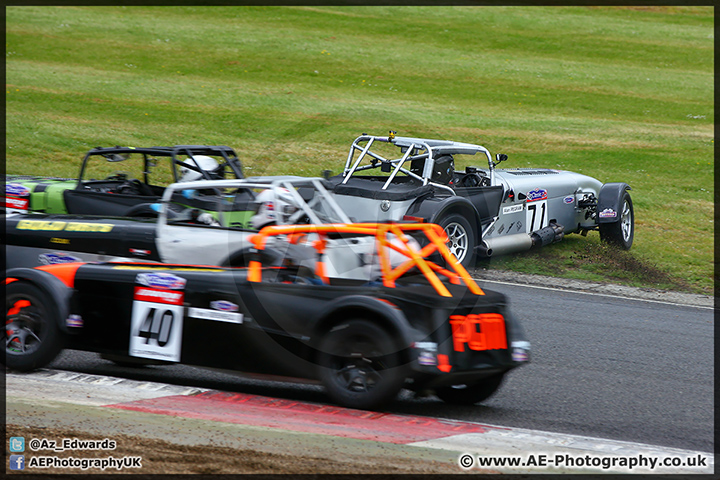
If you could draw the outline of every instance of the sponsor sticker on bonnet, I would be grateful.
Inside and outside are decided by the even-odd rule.
[[[527,195],[527,202],[535,201],[540,200],[544,200],[548,198],[548,194],[547,190],[538,188],[535,188],[535,189],[528,192]]]
[[[186,279],[177,276],[169,273],[157,272],[153,272],[151,273],[141,273],[137,275],[136,280],[137,283],[148,287],[176,290],[184,289],[186,283]]]

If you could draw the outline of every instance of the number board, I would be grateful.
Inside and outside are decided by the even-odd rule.
[[[176,290],[136,286],[134,296],[131,322],[129,356],[176,362],[180,362],[182,336],[184,292]]]
[[[543,200],[530,203],[527,204],[526,217],[527,233],[531,233],[536,231],[549,225],[547,210],[547,200]]]

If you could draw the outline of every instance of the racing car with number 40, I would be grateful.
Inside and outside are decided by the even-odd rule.
[[[507,371],[528,362],[530,346],[517,320],[511,314],[504,294],[481,290],[446,247],[447,238],[440,226],[429,224],[361,224],[279,225],[265,227],[249,239],[257,250],[246,268],[138,263],[70,263],[11,269],[6,272],[6,308],[4,365],[13,370],[26,371],[48,365],[63,348],[83,350],[131,361],[177,363],[249,373],[320,381],[334,402],[350,408],[372,409],[392,400],[403,387],[425,394],[431,390],[448,403],[472,404],[485,400],[498,389]],[[329,282],[321,255],[329,237],[363,236],[374,238],[381,271],[380,280]],[[262,266],[262,253],[271,237],[296,238],[303,235],[318,238],[313,244],[318,253],[315,269],[289,264],[270,267]],[[394,267],[389,256],[390,251],[406,256],[406,261]],[[410,234],[427,238],[422,249],[410,238]],[[443,267],[426,259],[438,254],[444,259]]]

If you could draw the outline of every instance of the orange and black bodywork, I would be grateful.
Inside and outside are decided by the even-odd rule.
[[[391,276],[388,269],[379,282],[334,284],[325,282],[320,272],[308,272],[293,266],[236,268],[138,263],[74,263],[8,270],[6,284],[6,366],[22,371],[44,366],[62,348],[85,350],[108,355],[231,370],[248,373],[322,380],[335,402],[356,408],[370,408],[386,401],[402,387],[420,391],[481,383],[485,378],[495,377],[528,361],[529,345],[517,320],[510,314],[504,294],[479,289],[461,266],[431,267],[417,255],[403,275]],[[34,316],[45,315],[54,325],[44,325],[36,345],[31,338],[25,346],[19,333]],[[260,232],[254,243],[262,249],[262,235],[288,234],[269,230]],[[50,351],[29,362],[33,351]],[[416,228],[442,233],[430,225]],[[354,375],[366,383],[358,387]],[[333,382],[344,386],[333,392]],[[373,396],[362,394],[375,388]],[[38,310],[23,317],[32,307]],[[351,228],[371,228],[360,224]]]

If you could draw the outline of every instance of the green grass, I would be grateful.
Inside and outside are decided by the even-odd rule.
[[[630,183],[637,216],[635,245],[629,254],[605,251],[593,232],[586,239],[571,235],[562,243],[534,252],[491,260],[490,267],[711,293],[713,284],[714,17],[712,7],[597,8],[585,7],[52,7],[23,6],[6,8],[6,153],[8,173],[76,176],[81,156],[91,147],[117,145],[225,144],[237,149],[249,174],[295,174],[316,176],[324,169],[341,170],[350,142],[362,132],[383,134],[392,129],[400,135],[434,137],[482,144],[492,151],[509,154],[508,167],[536,166],[567,169],[593,176],[605,182],[624,181]],[[612,263],[597,260],[612,255]]]

